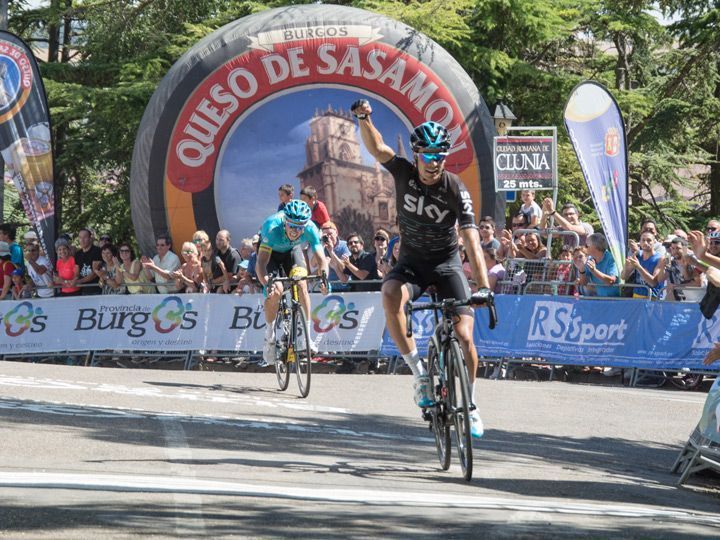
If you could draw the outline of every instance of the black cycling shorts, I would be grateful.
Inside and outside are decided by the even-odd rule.
[[[307,269],[307,267],[302,245],[297,245],[287,252],[282,252],[272,251],[266,269],[268,275],[278,275],[282,277],[288,277],[293,267],[301,267]]]
[[[413,301],[419,298],[429,286],[435,286],[440,299],[452,298],[458,300],[466,300],[470,297],[471,293],[468,281],[463,271],[459,253],[456,252],[451,258],[436,262],[425,260],[418,260],[407,257],[401,255],[399,261],[386,276],[384,280],[397,280],[411,287]],[[472,314],[472,307],[458,309],[458,314]]]

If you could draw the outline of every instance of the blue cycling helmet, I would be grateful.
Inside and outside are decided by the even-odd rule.
[[[302,226],[306,224],[311,219],[312,212],[308,204],[301,200],[293,199],[286,204],[283,210],[286,221],[293,225]]]
[[[450,148],[451,144],[448,131],[445,127],[438,123],[433,121],[427,121],[415,127],[410,137],[410,141],[413,151],[418,152],[447,152]]]

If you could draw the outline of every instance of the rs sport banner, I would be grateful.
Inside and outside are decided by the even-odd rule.
[[[624,265],[626,251],[628,203],[628,161],[624,123],[619,106],[607,90],[601,85],[593,81],[584,81],[575,87],[565,108],[564,115],[565,125],[574,148],[600,220],[611,252],[620,271]]]
[[[4,175],[10,177],[19,194],[22,204],[30,223],[36,231],[40,242],[46,253],[54,254],[53,244],[55,239],[54,208],[54,180],[52,146],[48,109],[45,91],[33,53],[21,39],[7,31],[0,31],[0,151],[5,168]]]
[[[122,350],[182,351],[206,349],[244,352],[261,351],[263,346],[265,323],[261,295],[216,295],[185,294],[181,295],[114,295],[72,298],[35,299],[18,302],[0,302],[0,354],[35,354],[55,351]],[[311,294],[313,308],[310,322],[311,338],[321,352],[344,353],[377,351],[382,341],[384,318],[378,293],[347,293],[324,296]]]
[[[720,315],[706,321],[695,304],[668,302],[651,302],[627,300],[595,300],[566,297],[498,295],[496,299],[500,320],[495,330],[489,330],[487,310],[477,308],[475,324],[475,344],[479,354],[490,357],[540,357],[553,360],[563,364],[632,367],[656,369],[706,368],[701,361],[720,336]],[[432,333],[432,324],[422,324],[415,327],[419,344],[425,344]],[[381,353],[391,355],[398,354],[394,344],[386,337]]]
[[[343,235],[361,226],[363,234],[371,234],[380,227],[395,231],[396,195],[392,176],[375,162],[362,144],[356,122],[348,110],[355,100],[366,97],[373,105],[373,121],[389,144],[400,156],[412,156],[408,138],[412,127],[430,119],[447,126],[453,143],[445,166],[461,177],[473,199],[477,215],[490,215],[504,220],[504,195],[494,192],[492,157],[493,120],[472,79],[449,53],[426,36],[404,24],[375,13],[344,6],[319,4],[289,6],[255,13],[231,23],[202,40],[181,57],[162,80],[147,107],[137,135],[131,170],[131,206],[136,235],[143,253],[153,253],[156,234],[170,232],[176,245],[190,238],[195,230],[204,229],[212,238],[219,229],[229,229],[233,238],[251,237],[278,205],[278,187],[289,182],[299,197],[300,188],[314,187]]]

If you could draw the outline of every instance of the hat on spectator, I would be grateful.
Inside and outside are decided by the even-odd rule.
[[[31,230],[27,232],[26,232],[23,237],[25,241],[37,240],[38,238],[37,234],[35,231]]]
[[[325,229],[328,228],[338,231],[338,229],[334,222],[330,221],[326,221],[322,226],[321,229]]]
[[[374,237],[380,236],[384,237],[386,241],[389,241],[389,235],[383,230],[381,229],[376,232],[375,233]]]
[[[249,260],[245,259],[247,260],[242,260],[239,265],[240,267],[241,268],[247,270],[249,264]]]
[[[3,241],[0,241],[0,256],[6,256],[10,255],[10,247],[8,243]]]
[[[13,271],[11,274],[13,276],[24,276],[24,273],[22,269],[18,268],[14,270]]]
[[[69,243],[67,239],[61,236],[61,237],[56,240],[54,245],[56,250],[60,247],[62,246],[69,247]]]

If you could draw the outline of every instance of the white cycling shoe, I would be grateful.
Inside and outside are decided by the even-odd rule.
[[[473,438],[481,438],[484,434],[484,428],[483,423],[478,410],[476,409],[470,412],[470,421],[471,427],[470,431]]]
[[[429,376],[419,376],[421,377],[416,377],[413,384],[415,401],[418,406],[422,408],[432,406],[434,402]]]
[[[276,363],[276,345],[274,339],[270,340],[266,340],[263,349],[263,360],[262,367],[273,365]]]

